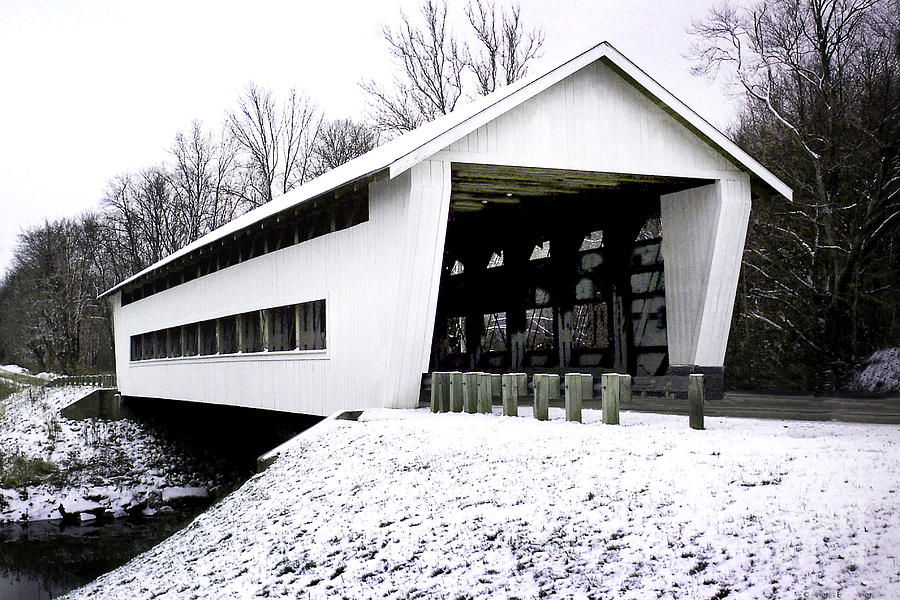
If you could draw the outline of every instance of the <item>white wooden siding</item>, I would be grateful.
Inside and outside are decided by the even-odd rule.
[[[117,369],[120,389],[124,395],[199,401],[326,415],[336,410],[380,406],[395,400],[400,381],[387,375],[396,371],[387,346],[399,321],[397,283],[404,277],[415,281],[406,297],[410,315],[419,315],[409,323],[409,336],[414,333],[424,339],[430,301],[433,255],[413,272],[401,262],[412,208],[431,224],[420,236],[430,239],[435,252],[442,253],[445,216],[438,218],[439,209],[423,210],[430,192],[420,192],[416,202],[410,204],[411,175],[370,185],[370,221],[243,262],[121,307],[119,293],[114,296]],[[323,351],[289,352],[129,361],[130,335],[267,307],[326,298],[327,349]],[[448,181],[432,184],[449,189],[449,166],[427,162],[413,171],[432,168]],[[423,369],[419,356],[408,368],[404,389],[411,389],[411,369]],[[423,292],[419,279],[428,280]],[[410,245],[405,253],[416,254]]]
[[[716,179],[740,171],[733,164],[600,61],[596,61],[450,145],[438,156],[447,160],[596,171]]]
[[[378,406],[405,407],[417,404],[421,373],[428,367],[449,206],[451,161],[712,179],[717,183],[661,198],[670,364],[722,365],[749,208],[749,177],[604,64],[597,60],[394,176],[369,184],[369,221],[241,263],[121,307],[121,294],[113,294],[117,369],[122,394],[228,404],[324,415],[340,410]],[[321,299],[326,299],[327,350],[319,351],[129,361],[130,335],[264,308]]]
[[[743,174],[735,174],[735,178],[661,197],[661,213],[666,291],[667,328],[670,365],[722,366],[724,359],[750,208],[749,178]]]

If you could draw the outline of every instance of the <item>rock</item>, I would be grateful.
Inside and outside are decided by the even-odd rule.
[[[205,501],[209,499],[209,493],[206,487],[170,487],[162,490],[162,502],[166,504],[179,503],[183,503],[193,501]]]
[[[92,512],[98,509],[104,509],[104,506],[95,501],[86,499],[75,499],[67,498],[60,503],[60,513],[64,515],[67,514],[76,514],[84,512]]]
[[[159,506],[158,513],[171,513],[175,512],[175,509],[170,506],[166,505],[164,505],[160,507]]]
[[[64,523],[76,523],[97,518],[107,512],[107,508],[96,502],[83,499],[67,499],[60,503],[58,509]]]
[[[146,498],[138,502],[129,505],[124,508],[124,512],[129,516],[135,517],[143,515],[143,513],[148,507],[148,503]]]

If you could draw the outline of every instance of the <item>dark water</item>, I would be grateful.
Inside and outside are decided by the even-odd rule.
[[[102,524],[63,525],[57,521],[41,521],[28,524],[0,524],[0,600],[44,600],[53,598],[88,583],[97,577],[119,566],[163,540],[191,521],[204,508],[196,508],[146,519],[136,520],[121,519]]]
[[[182,507],[176,512],[139,520],[118,519],[108,522],[66,526],[54,521],[34,522],[30,524],[0,524],[0,600],[45,600],[64,594],[127,562],[176,532],[204,510],[205,506]],[[155,437],[169,447],[173,464],[179,465],[187,472],[200,473],[202,480],[215,482],[214,496],[220,497],[237,488],[254,473],[257,457],[320,421],[319,417],[180,402],[136,398],[125,400],[124,417],[143,423]]]

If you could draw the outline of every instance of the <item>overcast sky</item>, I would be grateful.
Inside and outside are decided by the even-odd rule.
[[[405,0],[236,1],[228,0],[156,0],[149,2],[98,0],[0,0],[0,245],[0,273],[8,267],[19,231],[49,219],[76,215],[98,207],[108,180],[122,172],[139,170],[164,160],[177,131],[186,128],[195,117],[216,128],[247,82],[253,81],[282,94],[293,86],[316,100],[328,118],[363,117],[367,99],[357,84],[364,79],[386,80],[393,69],[381,34],[381,24],[397,23],[400,9],[415,13],[418,2]],[[523,18],[545,30],[544,54],[536,68],[549,67],[601,41],[608,41],[717,127],[729,124],[734,108],[719,85],[690,75],[688,25],[706,14],[714,0],[521,0]],[[463,0],[450,0],[451,10],[462,16]]]

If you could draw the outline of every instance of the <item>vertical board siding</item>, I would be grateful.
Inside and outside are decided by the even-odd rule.
[[[737,180],[719,180],[721,203],[714,246],[710,263],[710,273],[698,341],[695,365],[710,366],[719,366],[723,365],[739,276],[751,207],[750,177],[744,176]]]
[[[246,261],[121,307],[121,293],[113,294],[117,371],[122,394],[228,404],[323,415],[342,410],[380,406],[405,407],[417,405],[421,373],[427,369],[433,331],[451,190],[450,161],[461,161],[715,179],[717,183],[661,198],[670,360],[672,364],[722,365],[749,208],[749,177],[601,61],[594,62],[394,177],[369,183],[369,221]],[[130,335],[252,310],[321,299],[326,299],[327,349],[319,353],[149,360],[130,363]]]
[[[670,365],[723,366],[750,209],[750,184],[748,175],[740,174],[733,179],[719,180],[714,184],[660,197],[663,236],[662,249],[665,268],[667,325]]]
[[[323,415],[341,410],[385,405],[384,368],[388,366],[384,350],[394,319],[397,296],[395,282],[402,272],[397,242],[407,234],[407,215],[403,214],[409,202],[409,175],[370,185],[370,219],[365,223],[252,259],[196,279],[123,307],[116,303],[115,318],[116,355],[120,389],[124,395],[217,403]],[[326,299],[327,349],[322,353],[266,353],[250,356],[167,359],[130,363],[129,336],[139,333],[274,306],[320,299]],[[112,299],[120,304],[120,293]]]
[[[388,374],[394,384],[389,394],[387,406],[397,408],[417,406],[421,374],[427,367],[437,296],[450,193],[450,164],[440,161],[423,161],[411,169],[411,187],[406,226],[406,237],[400,240],[403,246],[398,281],[398,300],[391,354],[393,364]]]
[[[667,329],[669,352],[670,365],[694,365],[701,319],[705,303],[720,206],[719,187],[716,183],[705,186],[661,196],[662,251],[665,281]]]
[[[521,165],[565,168],[567,164],[588,170],[613,172],[686,176],[699,176],[722,171],[737,172],[738,168],[602,62],[596,61],[445,148],[451,153],[478,155],[495,155],[498,161]]]

